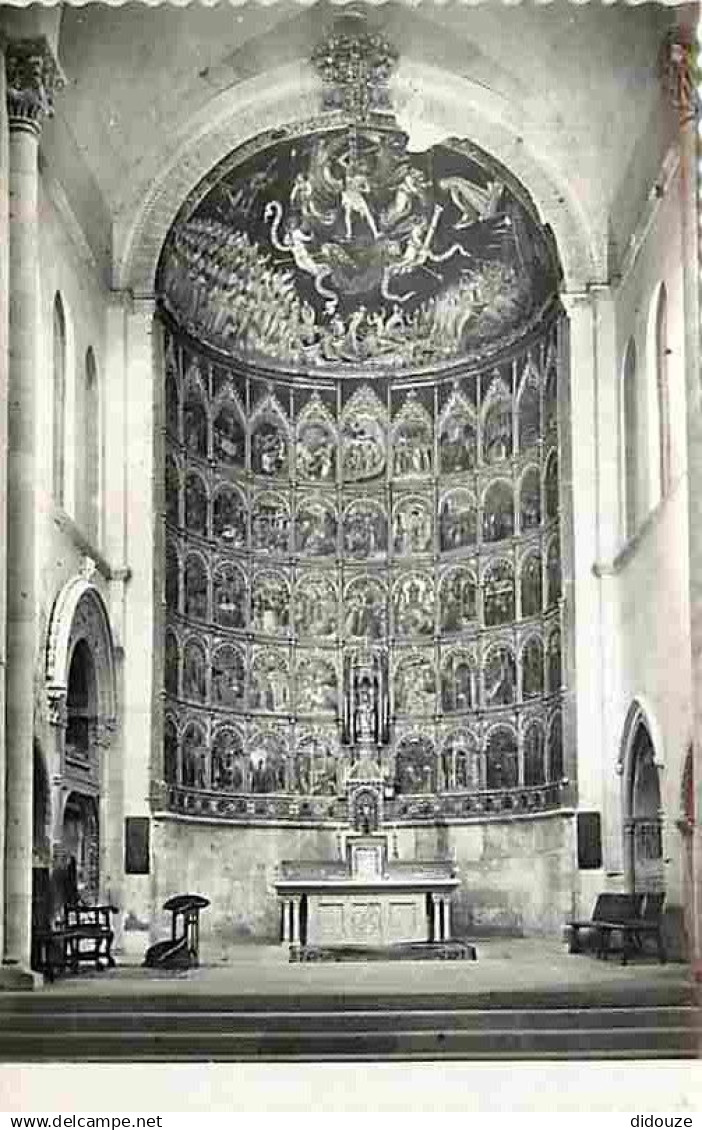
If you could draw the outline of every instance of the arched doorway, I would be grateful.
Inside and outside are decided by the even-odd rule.
[[[69,901],[74,901],[76,897],[88,902],[96,901],[99,889],[99,812],[96,798],[72,791],[67,798],[63,816],[61,834],[61,855],[66,861],[66,895]]]
[[[664,881],[662,838],[662,807],[659,775],[654,746],[649,727],[642,710],[637,707],[630,719],[625,766],[624,826],[627,873],[629,890],[638,892],[664,890]]]
[[[114,646],[105,604],[86,561],[84,574],[68,583],[57,598],[50,627],[47,670],[53,750],[52,790],[53,802],[52,888],[56,910],[79,897],[89,902],[98,901],[101,887],[101,844],[111,841],[109,828],[119,820],[119,798],[109,796],[107,767],[115,724],[116,700]]]

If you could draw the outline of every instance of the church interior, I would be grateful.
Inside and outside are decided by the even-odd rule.
[[[114,960],[138,962],[169,930],[168,900],[187,893],[206,899],[199,937],[203,961],[257,946],[378,945],[500,938],[559,939],[568,920],[588,918],[599,893],[661,895],[668,956],[701,967],[702,862],[699,827],[702,723],[702,420],[699,363],[695,6],[653,4],[333,4],[249,3],[0,7],[0,485],[0,782],[1,983],[15,985],[37,965],[37,936],[74,899],[111,907]]]

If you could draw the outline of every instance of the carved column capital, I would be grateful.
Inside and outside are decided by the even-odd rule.
[[[63,87],[64,81],[58,63],[45,38],[10,41],[6,46],[5,57],[8,114],[10,129],[24,129],[39,134],[45,118],[52,116],[54,92]]]
[[[95,745],[102,749],[108,749],[113,742],[117,727],[117,720],[113,717],[103,717],[96,720],[95,724],[94,735]]]
[[[48,713],[48,720],[50,725],[59,728],[66,729],[68,718],[66,691],[65,687],[49,687],[47,691]]]

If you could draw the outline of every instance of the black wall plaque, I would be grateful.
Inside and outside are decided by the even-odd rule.
[[[125,822],[125,874],[150,874],[150,847],[149,842],[150,822],[148,817],[126,817]]]
[[[578,812],[577,817],[577,832],[578,866],[581,870],[599,869],[602,865],[601,817],[599,812]]]

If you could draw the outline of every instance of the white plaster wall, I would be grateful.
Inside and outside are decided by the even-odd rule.
[[[621,528],[613,579],[614,625],[618,641],[618,664],[609,691],[609,716],[612,721],[603,753],[612,794],[620,806],[623,779],[615,774],[627,713],[633,701],[637,699],[647,713],[658,760],[664,813],[664,852],[669,905],[681,903],[681,837],[674,823],[681,813],[681,788],[684,759],[692,736],[688,518],[683,286],[683,254],[680,226],[680,175],[676,175],[658,206],[633,268],[624,278],[616,296],[617,357],[618,368],[611,378],[617,381],[627,341],[633,334],[638,356],[638,378],[643,382],[642,399],[650,409],[643,421],[640,438],[650,460],[657,452],[657,421],[649,406],[655,402],[655,377],[648,337],[652,327],[650,311],[661,281],[665,282],[668,298],[668,371],[671,431],[671,463],[670,488],[667,496],[658,502],[654,468],[641,475],[647,490],[639,531],[627,545]]]
[[[102,558],[113,568],[122,564],[119,547],[107,544],[108,517],[114,496],[108,471],[108,455],[115,402],[121,391],[108,380],[106,316],[110,298],[101,273],[84,241],[80,224],[59,188],[42,177],[40,199],[40,270],[39,274],[40,308],[39,341],[42,378],[39,387],[37,419],[37,462],[35,480],[37,555],[37,589],[39,604],[35,674],[37,693],[36,733],[51,779],[59,773],[54,730],[48,723],[44,690],[46,678],[45,651],[50,617],[56,597],[64,585],[80,571],[83,555],[97,553],[101,558],[100,569],[93,578],[109,611],[114,602],[114,584],[108,581]],[[90,542],[76,510],[79,452],[85,440],[76,424],[76,401],[85,377],[85,357],[89,346],[93,349],[97,369],[104,458],[101,468],[102,507],[97,545]],[[103,795],[101,809],[101,887],[103,896],[117,903],[121,902],[123,765],[120,729],[102,757]],[[52,492],[53,386],[53,304],[57,290],[61,295],[66,315],[67,345],[65,425],[66,457],[66,510],[56,508]],[[52,819],[56,836],[60,835],[58,797],[54,790]],[[113,632],[118,648],[122,640],[118,625],[112,617]]]

